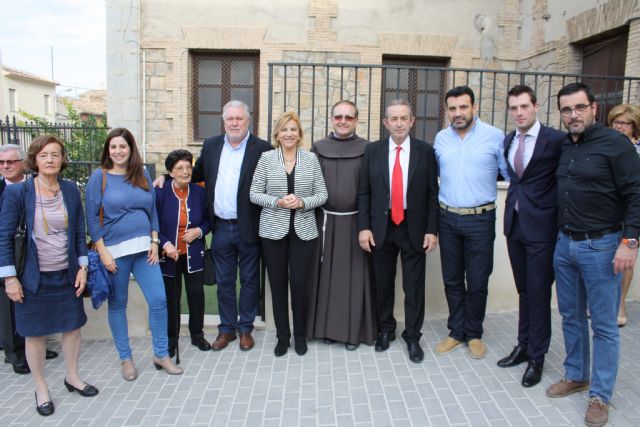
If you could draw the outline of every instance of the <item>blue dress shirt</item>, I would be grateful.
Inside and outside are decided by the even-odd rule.
[[[476,117],[473,124],[462,140],[451,125],[436,134],[434,147],[440,175],[440,182],[439,201],[445,205],[458,208],[475,207],[494,202],[497,196],[497,177],[498,171],[508,180],[506,162],[503,155],[503,147],[504,133],[499,129],[485,123]]]
[[[226,135],[220,157],[215,188],[214,209],[215,215],[221,218],[228,219],[237,219],[237,199],[240,174],[246,148],[250,133],[248,133],[236,149],[231,146]]]

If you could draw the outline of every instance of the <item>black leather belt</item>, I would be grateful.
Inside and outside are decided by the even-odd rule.
[[[608,234],[620,231],[622,230],[622,225],[617,225],[617,226],[607,229],[591,232],[575,232],[568,230],[562,230],[563,233],[569,236],[570,239],[576,241],[581,241],[601,238]]]
[[[227,219],[221,218],[217,216],[215,216],[216,221],[218,221],[230,224],[238,224],[238,220],[236,219]]]

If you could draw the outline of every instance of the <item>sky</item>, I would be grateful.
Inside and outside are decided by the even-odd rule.
[[[58,93],[67,96],[74,96],[88,89],[106,89],[106,43],[105,0],[0,0],[0,60],[2,64],[50,79],[52,75],[52,48],[53,50],[53,79],[59,83]]]

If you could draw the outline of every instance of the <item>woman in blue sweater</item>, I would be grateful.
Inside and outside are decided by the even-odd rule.
[[[86,209],[88,229],[103,264],[113,275],[113,294],[109,297],[108,318],[115,345],[121,359],[124,379],[130,381],[135,380],[137,375],[129,342],[126,312],[128,293],[129,275],[133,273],[149,306],[149,320],[154,354],[153,362],[157,370],[164,369],[168,374],[178,375],[183,373],[182,369],[176,366],[168,354],[167,321],[167,308],[162,276],[158,262],[159,240],[158,235],[159,227],[154,194],[149,175],[145,170],[133,136],[126,128],[116,128],[108,133],[101,157],[101,169],[94,171],[87,184],[86,195]]]

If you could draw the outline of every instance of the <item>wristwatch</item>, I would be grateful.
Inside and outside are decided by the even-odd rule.
[[[639,242],[638,244],[638,239],[632,238],[631,239],[623,238],[622,241],[623,244],[627,245],[627,247],[631,249],[635,249],[638,248]]]
[[[79,267],[80,269],[86,271],[84,272],[88,272],[88,266],[86,265],[80,265]]]
[[[159,238],[151,238],[150,241],[152,243],[156,243],[154,244],[160,245],[161,242]]]

